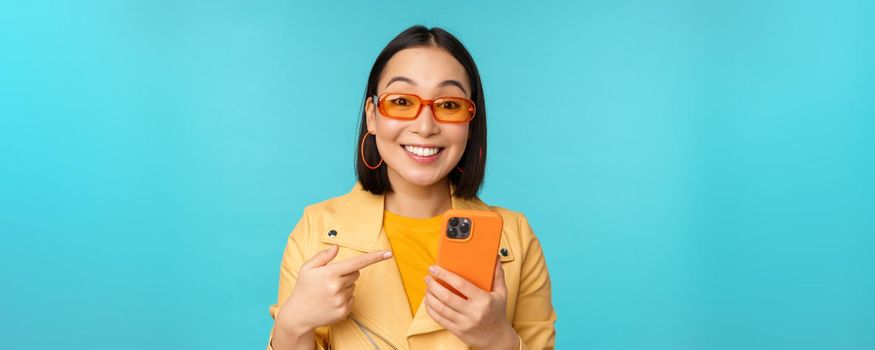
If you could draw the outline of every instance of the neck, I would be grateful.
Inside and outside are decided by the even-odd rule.
[[[385,194],[385,209],[393,213],[403,216],[415,218],[430,218],[439,215],[452,208],[452,199],[450,195],[449,179],[446,177],[432,185],[426,186],[421,186],[410,183],[402,179],[390,170],[389,177],[393,192]]]

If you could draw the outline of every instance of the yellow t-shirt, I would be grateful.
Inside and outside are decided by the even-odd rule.
[[[411,314],[414,316],[424,296],[426,288],[424,277],[428,274],[428,267],[436,262],[438,240],[442,215],[424,219],[405,217],[384,210],[383,224],[393,251],[395,261],[398,267],[411,309]]]

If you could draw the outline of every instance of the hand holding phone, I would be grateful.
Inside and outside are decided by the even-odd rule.
[[[501,216],[493,211],[452,210],[444,214],[438,253],[438,266],[430,268],[430,275],[426,277],[427,291],[423,302],[430,317],[471,347],[478,348],[496,347],[503,348],[516,348],[520,346],[520,338],[506,317],[507,294],[502,263],[498,258],[498,251],[503,224]]]
[[[492,291],[492,284],[496,267],[497,254],[503,222],[500,215],[491,211],[452,209],[444,213],[438,251],[437,264],[442,267],[464,278],[481,289],[488,292]],[[442,281],[437,281],[458,295],[466,297],[461,293]]]

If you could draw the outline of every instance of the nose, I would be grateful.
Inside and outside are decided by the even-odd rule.
[[[431,105],[425,105],[422,109],[412,125],[413,132],[418,134],[423,137],[427,137],[439,133],[440,129],[433,114],[433,110]]]

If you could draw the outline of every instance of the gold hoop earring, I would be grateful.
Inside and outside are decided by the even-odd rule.
[[[360,152],[361,158],[365,166],[372,170],[374,170],[380,167],[383,162],[382,156],[379,162],[376,166],[372,166],[369,164],[365,158],[364,151],[364,144],[367,137],[367,136],[371,134],[368,132],[366,133],[365,133],[360,144]],[[376,139],[376,135],[374,134],[374,135]]]

